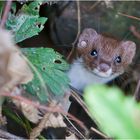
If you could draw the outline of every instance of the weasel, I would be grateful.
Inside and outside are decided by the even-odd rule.
[[[108,82],[112,80],[124,72],[128,65],[131,63],[136,51],[136,45],[134,42],[130,41],[123,41],[125,40],[120,41],[116,39],[109,37],[107,37],[97,33],[94,29],[90,28],[87,28],[83,30],[83,31],[80,35],[77,44],[76,52],[77,56],[72,63],[71,66],[70,70],[68,72],[68,78],[69,76],[71,82],[70,85],[80,91],[84,91],[83,90],[87,85],[92,84],[103,84]]]

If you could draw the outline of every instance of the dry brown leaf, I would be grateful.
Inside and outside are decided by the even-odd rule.
[[[35,124],[39,122],[39,121],[42,117],[41,116],[39,110],[32,105],[27,104],[27,103],[16,100],[13,100],[13,102],[22,112],[27,119],[33,123],[35,123]]]
[[[21,109],[23,113],[27,118],[29,120],[34,123],[38,123],[41,118],[43,118],[38,114],[40,114],[38,109],[31,105],[30,106],[27,104],[23,102],[21,102]]]
[[[19,85],[17,84],[26,83],[33,79],[33,75],[25,60],[24,60],[20,51],[17,46],[16,47],[12,39],[12,36],[9,31],[8,31],[1,29],[0,30],[0,93],[9,92],[11,92],[15,86]]]
[[[45,127],[47,128],[48,127],[55,127],[53,128],[60,127],[66,127],[66,124],[64,123],[62,114],[58,113],[52,113],[50,114],[49,112],[49,117],[47,119],[45,123]],[[55,108],[60,106],[61,108],[61,104],[60,103],[58,104],[54,99],[49,105],[49,107],[54,107]]]
[[[39,136],[43,129],[45,128],[52,127],[56,127],[54,128],[59,127],[66,127],[66,125],[63,120],[63,116],[61,114],[57,113],[53,113],[47,112],[40,121],[38,125],[36,125],[38,126],[34,128],[30,134],[30,139],[34,139]],[[53,100],[49,105],[49,107],[54,107],[54,108],[58,105],[56,101]]]
[[[27,103],[23,101],[24,102],[14,99],[12,99],[12,101],[22,112],[26,118],[30,121],[34,123],[38,123],[41,118],[42,118],[38,109],[36,108],[31,104],[30,105]],[[15,87],[11,94],[16,96],[17,95],[22,95],[24,97],[29,99],[30,101],[31,99],[34,100],[30,94],[26,94],[22,92],[24,91],[20,88],[16,87],[16,89]]]
[[[57,114],[57,116],[52,113],[46,113],[43,117],[41,121],[40,122],[37,127],[34,128],[30,134],[30,139],[34,139],[39,136],[43,129],[49,127],[49,126],[52,127],[56,128],[57,127],[66,127],[66,125],[63,120],[63,116],[61,114]]]
[[[63,120],[63,116],[61,114],[53,115],[55,114],[50,114],[48,120],[45,125],[47,127],[55,127],[53,128],[62,127],[66,127],[66,125]]]
[[[12,99],[14,100],[12,100],[15,105],[20,109],[26,118],[30,121],[34,123],[38,123],[40,120],[44,122],[41,124],[44,124],[40,126],[40,128],[44,128],[43,129],[50,126],[51,127],[66,127],[66,125],[63,120],[63,116],[62,115],[57,113],[57,115],[55,115],[56,113],[55,114],[51,113],[47,113],[43,116],[45,117],[42,118],[40,113],[38,109],[36,108],[31,104],[30,105],[24,102],[23,102],[16,100]],[[15,88],[14,92],[14,96],[15,94],[18,95],[20,91],[20,89]],[[52,101],[51,105],[48,106],[52,107],[56,106],[56,105],[55,101]],[[45,115],[47,116],[47,120],[45,116]]]

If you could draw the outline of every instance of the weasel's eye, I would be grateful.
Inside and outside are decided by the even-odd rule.
[[[115,59],[115,60],[117,63],[121,63],[121,57],[119,56],[118,55]]]
[[[97,56],[97,51],[96,50],[92,50],[91,53],[92,56]]]

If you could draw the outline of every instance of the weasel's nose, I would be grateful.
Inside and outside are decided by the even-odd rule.
[[[109,65],[105,63],[101,63],[98,68],[99,70],[103,72],[107,72],[110,68],[110,66]]]

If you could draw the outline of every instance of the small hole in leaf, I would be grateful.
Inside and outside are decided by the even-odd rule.
[[[14,14],[14,10],[12,9],[10,10],[12,14]]]
[[[41,69],[46,70],[46,68],[44,67]]]
[[[59,60],[55,60],[54,62],[59,64],[63,63]]]
[[[41,24],[36,25],[40,28],[41,26]]]
[[[62,55],[62,59],[65,59],[64,55],[63,57]]]
[[[37,91],[41,90],[39,89],[41,88],[37,87]]]
[[[38,7],[33,8],[36,10],[38,10]]]

